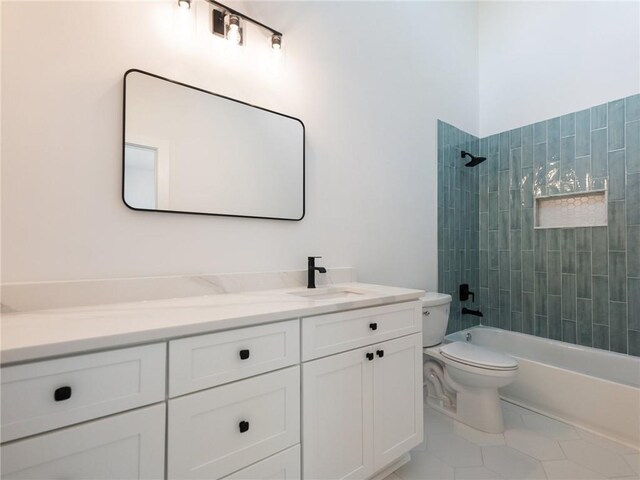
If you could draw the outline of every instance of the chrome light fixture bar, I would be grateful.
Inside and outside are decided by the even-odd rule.
[[[241,21],[249,22],[271,32],[270,42],[273,49],[278,50],[281,48],[283,34],[280,32],[240,12],[214,0],[205,0],[214,6],[212,28],[213,34],[227,39],[239,45],[244,45],[244,31],[241,24]]]

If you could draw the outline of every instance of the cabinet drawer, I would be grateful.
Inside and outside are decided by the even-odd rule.
[[[2,368],[2,396],[1,433],[3,442],[126,410],[163,400],[165,395],[166,363],[166,343],[77,356]]]
[[[422,321],[420,302],[407,302],[403,303],[304,318],[302,322],[302,360],[305,361],[345,351],[421,331]]]
[[[299,442],[300,430],[300,379],[299,366],[259,376],[185,396],[169,401],[168,430],[168,478],[192,479],[201,478],[219,479],[278,452]]]
[[[169,391],[172,397],[219,385],[262,373],[282,368],[299,363],[299,320],[282,322],[181,339],[170,342],[170,358]]]
[[[254,480],[258,479],[263,480],[299,480],[301,476],[300,454],[301,456],[300,446],[297,445],[250,466],[225,478],[225,480]]]
[[[130,412],[121,414],[4,445],[0,448],[1,456],[1,470],[3,479],[73,479],[77,480],[100,479],[108,480],[119,479],[164,479],[164,449],[165,405],[160,404]]]

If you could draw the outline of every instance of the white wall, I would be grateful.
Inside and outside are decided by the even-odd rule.
[[[272,66],[269,49],[257,49],[260,32],[249,32],[247,50],[228,51],[191,17],[176,16],[175,2],[2,2],[2,282],[14,282],[212,272],[287,270],[304,267],[307,254],[323,254],[325,266],[355,265],[362,281],[436,289],[436,118],[440,118],[474,134],[478,133],[477,32],[476,5],[464,2],[393,3],[274,3],[244,4],[247,12],[285,32],[286,50],[284,62]],[[300,223],[133,212],[120,201],[122,76],[132,66],[302,118],[307,128],[307,217]]]
[[[640,92],[640,4],[637,0],[622,2],[608,1],[589,1],[545,2],[535,1],[481,2],[479,7],[480,85],[480,133],[484,136],[543,120]]]

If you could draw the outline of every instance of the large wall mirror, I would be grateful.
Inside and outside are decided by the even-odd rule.
[[[123,200],[127,206],[137,210],[203,214],[291,220],[301,220],[304,214],[304,126],[300,120],[138,70],[129,70],[124,79]]]

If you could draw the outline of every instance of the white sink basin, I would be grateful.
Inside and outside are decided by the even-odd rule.
[[[365,291],[346,287],[328,287],[324,288],[309,289],[305,291],[290,292],[290,294],[297,296],[314,300],[349,298],[356,298],[366,293]]]

